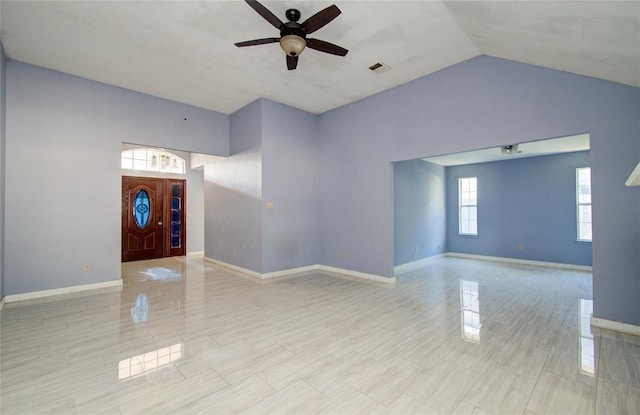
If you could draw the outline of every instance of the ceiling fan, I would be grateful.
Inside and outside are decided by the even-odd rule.
[[[272,25],[280,31],[280,37],[273,37],[234,43],[238,47],[254,46],[278,42],[285,53],[288,70],[296,70],[299,55],[307,47],[322,52],[340,56],[346,56],[348,50],[336,45],[322,40],[307,38],[306,36],[318,30],[336,18],[341,12],[337,6],[332,5],[320,11],[301,23],[297,23],[302,14],[296,9],[290,9],[286,10],[287,23],[283,22],[264,6],[255,0],[245,0],[247,4]]]

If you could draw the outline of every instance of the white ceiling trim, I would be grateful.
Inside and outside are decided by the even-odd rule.
[[[509,143],[505,145],[517,145],[517,152],[510,154],[506,154],[502,151],[502,147],[496,147],[465,152],[432,157],[423,159],[423,160],[443,166],[454,166],[517,159],[557,154],[580,151],[585,151],[590,149],[590,137],[588,133],[578,135],[541,140],[523,143]]]

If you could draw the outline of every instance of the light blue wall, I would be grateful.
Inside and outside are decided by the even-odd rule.
[[[378,100],[386,101],[386,95],[381,94],[330,112],[320,115],[320,150],[319,155],[320,187],[320,234],[322,250],[321,264],[376,275],[390,277],[393,272],[393,202],[392,195],[393,177],[391,163],[396,140],[400,143],[400,139],[396,134],[396,125],[388,119],[385,109],[385,103],[378,104]],[[398,105],[395,101],[388,105]]]
[[[0,301],[4,296],[4,248],[5,242],[4,232],[5,210],[5,164],[6,144],[5,136],[6,114],[6,58],[2,44],[0,41]]]
[[[450,167],[446,168],[447,184],[447,251],[454,252],[559,263],[592,266],[591,243],[576,242],[576,168],[590,166],[589,151],[578,152]],[[458,235],[458,181],[459,177],[477,177],[479,197],[478,206],[478,236]],[[518,245],[522,245],[523,251],[518,250]]]
[[[7,64],[6,148],[4,294],[14,294],[117,280],[120,276],[121,202],[120,156],[122,141],[195,152],[228,155],[229,121],[228,116],[36,67],[10,60]],[[90,264],[90,271],[83,272],[84,263]]]
[[[418,159],[393,163],[394,182],[393,186],[394,198],[394,265],[399,265],[415,261],[445,252],[446,246],[446,202],[445,167]]]
[[[230,115],[230,154],[229,158],[217,157],[205,165],[204,183],[205,199],[205,256],[210,258],[257,272],[262,273],[262,101],[258,100]]]
[[[319,263],[320,241],[318,237],[319,224],[318,163],[317,116],[267,100],[261,100],[262,104],[263,192],[262,214],[263,232],[262,238],[263,256],[263,273],[317,264]],[[273,203],[273,209],[265,209],[268,202]]]
[[[388,91],[320,115],[320,185],[323,264],[386,276],[391,276],[393,264],[393,203],[391,162],[588,132],[591,139],[591,152],[594,224],[593,258],[594,316],[634,324],[640,324],[640,303],[636,300],[640,287],[640,238],[640,189],[624,187],[624,182],[638,161],[640,153],[640,89],[595,79],[490,57],[483,55]],[[345,261],[341,257],[342,252],[349,254]]]
[[[317,116],[264,99],[260,99],[231,115],[231,156],[227,158],[217,158],[205,165],[205,202],[206,208],[205,231],[205,255],[210,258],[257,272],[266,273],[317,264],[319,255],[318,221]],[[267,204],[272,204],[273,208],[267,208]]]

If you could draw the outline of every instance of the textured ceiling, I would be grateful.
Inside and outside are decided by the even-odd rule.
[[[234,42],[278,35],[275,29],[242,1],[189,1],[125,2],[77,1],[65,2],[9,1],[0,2],[2,42],[10,58],[86,78],[225,113],[231,113],[261,96],[314,113],[320,113],[358,100],[482,54],[548,67],[640,87],[640,2],[592,2],[522,1],[500,2],[372,1],[334,1],[343,14],[312,36],[343,46],[351,51],[343,58],[305,49],[296,71],[286,71],[285,56],[277,44],[236,49]],[[303,20],[329,5],[332,0],[262,1],[282,21],[286,8],[299,8]],[[391,67],[391,71],[378,75],[370,73],[367,68],[379,61]]]

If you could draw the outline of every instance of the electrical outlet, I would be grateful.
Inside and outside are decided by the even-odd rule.
[[[237,258],[239,257],[239,249],[236,248],[234,251],[234,257]]]
[[[269,209],[273,209],[274,207],[274,203],[272,202],[267,202],[266,204],[266,208]]]
[[[519,244],[517,248],[518,250],[518,251],[522,252],[524,249],[524,248],[523,244]]]
[[[90,271],[90,264],[86,263],[83,266],[83,271],[86,272]]]
[[[344,260],[346,260],[348,256],[346,252],[342,252],[341,257]]]

